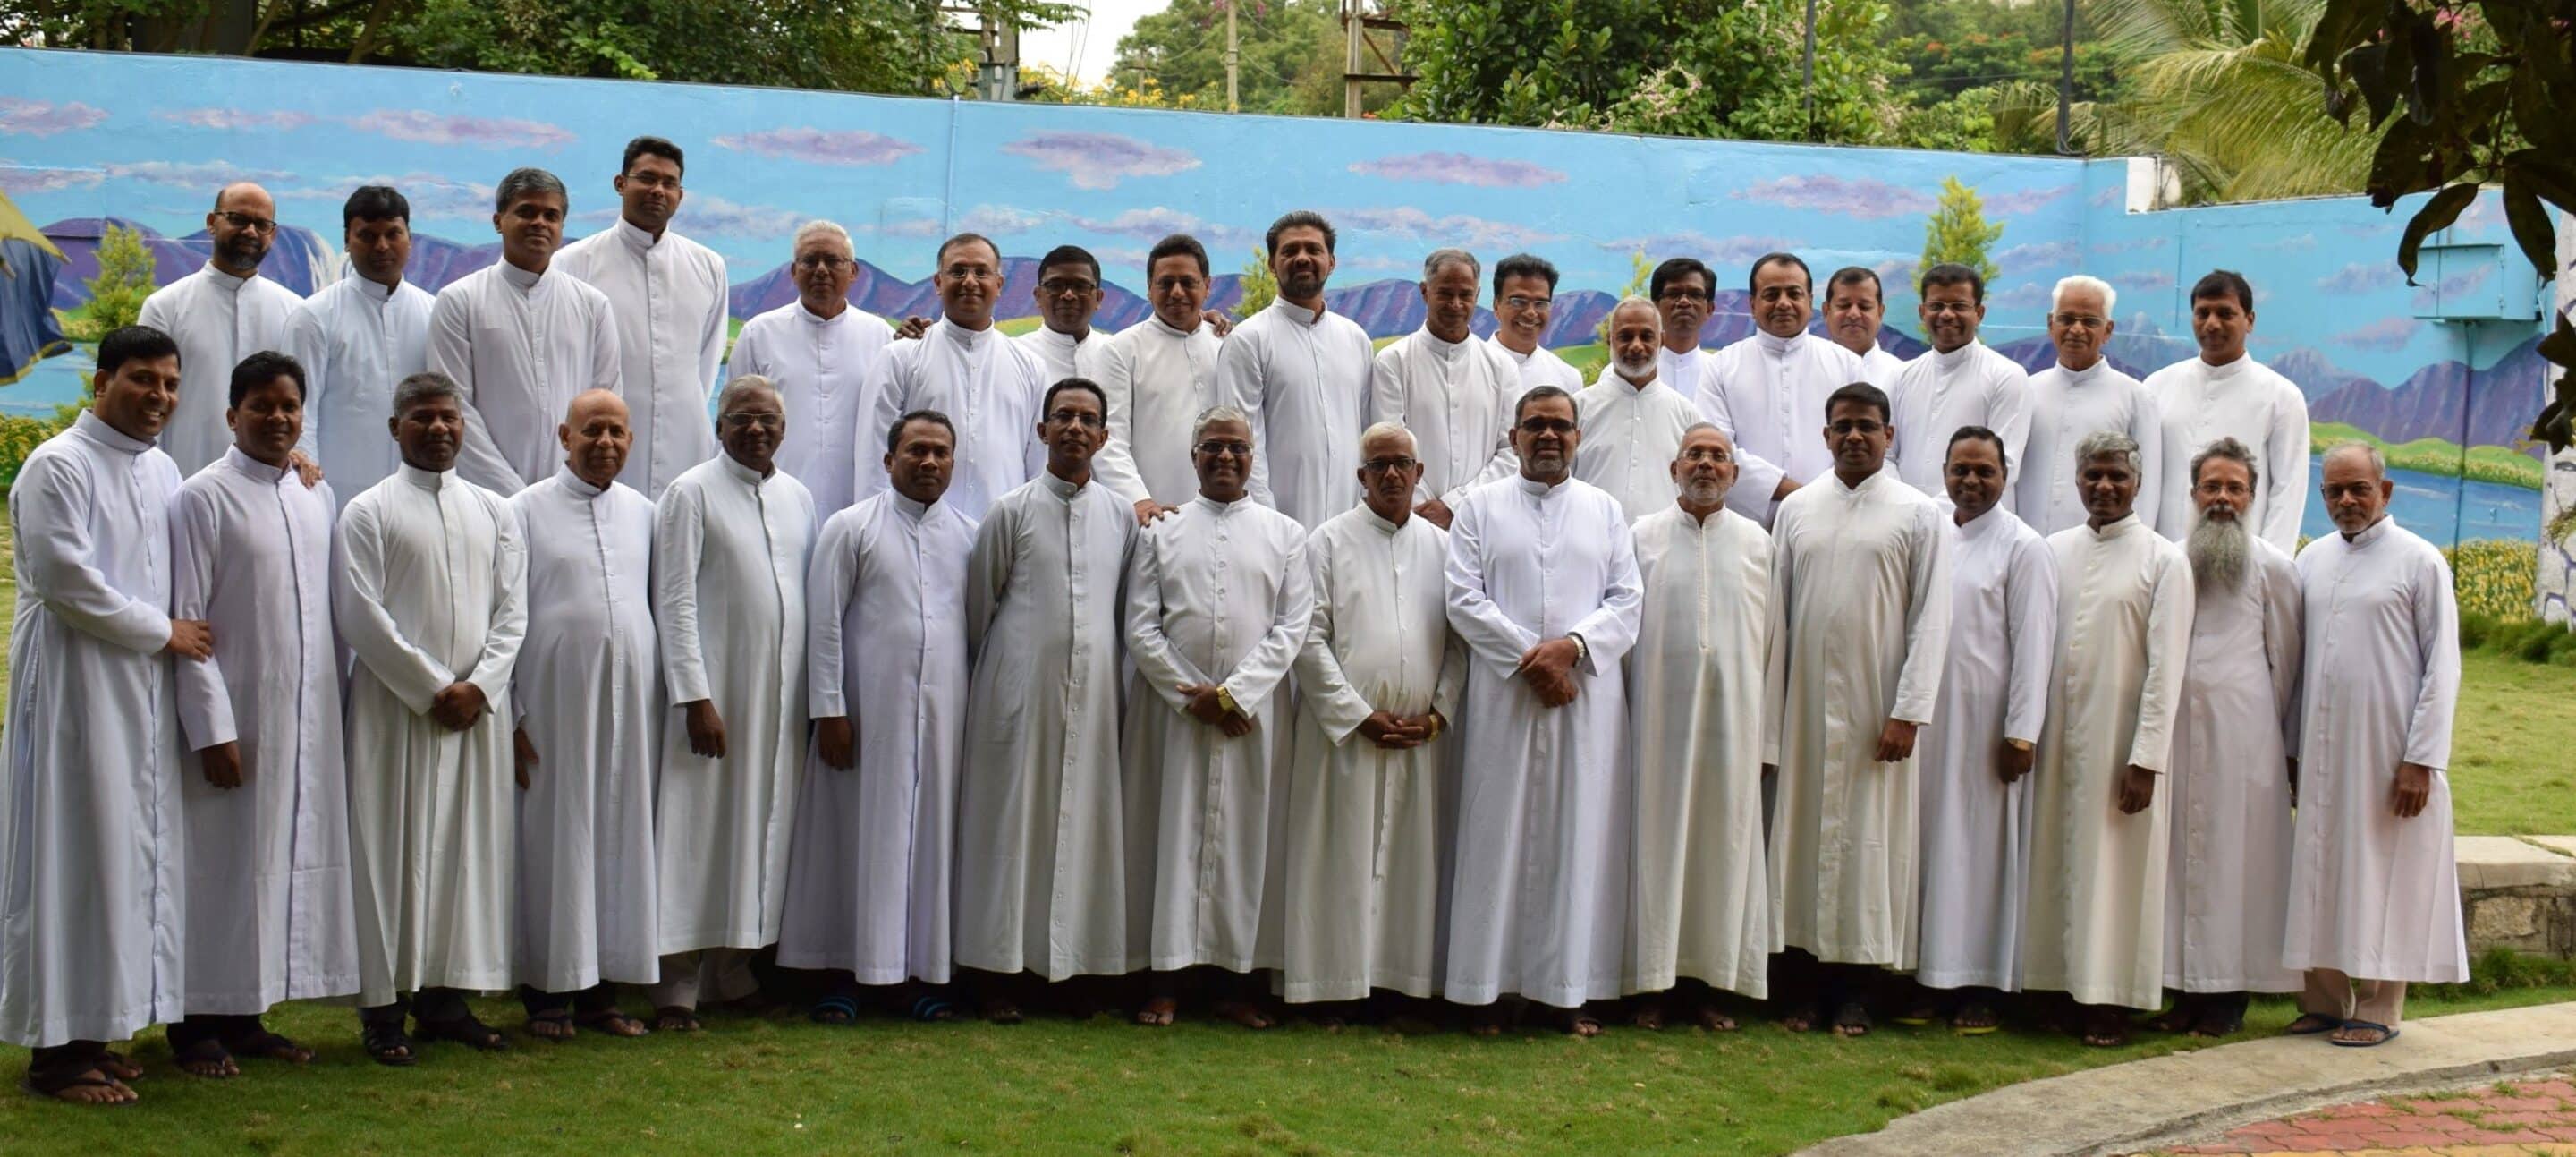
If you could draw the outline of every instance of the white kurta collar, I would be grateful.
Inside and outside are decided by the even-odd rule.
[[[1619,371],[1614,361],[1609,368],[1609,379],[1623,387],[1630,396],[1641,396],[1653,389],[1658,384],[1659,378],[1651,366],[1647,378],[1641,381],[1632,381]]]
[[[432,493],[440,492],[453,476],[453,469],[446,471],[427,471],[405,462],[397,466],[397,476],[414,486]]]
[[[726,472],[739,481],[755,489],[778,475],[774,465],[770,473],[763,475],[735,459],[731,454],[720,450],[718,458]]]
[[[97,417],[94,411],[84,409],[77,418],[74,426],[91,440],[109,449],[126,454],[138,454],[152,447],[153,442],[132,438]]]
[[[1381,533],[1391,536],[1402,531],[1405,524],[1391,521],[1379,515],[1372,509],[1364,505],[1361,508],[1368,523]],[[1408,511],[1408,520],[1412,517]]]
[[[2346,539],[2349,548],[2356,551],[2366,548],[2387,537],[2390,531],[2396,523],[2393,513],[2383,512],[2382,517],[2371,525]]]
[[[1530,352],[1522,352],[1514,349],[1496,337],[1489,339],[1496,348],[1503,352],[1517,365],[1524,364],[1536,354],[1538,347],[1534,346]]]
[[[606,492],[606,488],[595,486],[582,478],[567,464],[558,468],[557,475],[565,489],[580,498],[587,500],[595,499]]]
[[[524,294],[533,291],[540,283],[545,273],[527,271],[511,263],[505,258],[497,263],[504,281]]]
[[[2098,356],[2090,366],[2080,370],[2068,367],[2061,361],[2057,363],[2056,367],[2067,384],[2072,387],[2080,387],[2091,383],[2101,378],[2109,365],[2107,357]]]
[[[1283,298],[1273,300],[1270,308],[1281,311],[1283,316],[1301,325],[1311,326],[1320,320],[1324,313],[1322,309],[1310,310],[1294,304]]]
[[[1785,338],[1774,335],[1765,330],[1757,328],[1754,332],[1753,336],[1762,351],[1775,357],[1785,357],[1797,351],[1802,343],[1809,335],[1803,331],[1798,334]]]
[[[2093,528],[2088,520],[2084,526],[2095,542],[2104,542],[2121,537],[2143,526],[2134,512],[2129,514],[2109,525],[2098,529]]]
[[[1060,478],[1051,471],[1042,469],[1039,476],[1049,492],[1055,495],[1058,499],[1069,502],[1075,498],[1087,487],[1088,483],[1076,483]]]
[[[795,315],[809,325],[821,327],[838,325],[852,315],[852,311],[845,299],[841,312],[827,318],[815,312],[799,298]]]
[[[1442,360],[1453,360],[1465,346],[1466,342],[1453,342],[1442,339],[1429,330],[1427,325],[1417,330],[1417,336],[1424,348]],[[1474,340],[1471,333],[1467,341]]]
[[[264,484],[273,485],[282,480],[287,472],[286,468],[271,466],[247,455],[236,446],[227,447],[222,461],[227,468]]]
[[[1197,328],[1185,330],[1174,327],[1162,319],[1159,314],[1148,314],[1148,323],[1160,332],[1176,340],[1184,340],[1196,335]]]
[[[1218,516],[1228,515],[1244,507],[1250,500],[1248,496],[1229,502],[1217,500],[1202,494],[1193,496],[1193,504],[1202,506]]]
[[[980,330],[969,329],[955,323],[943,314],[935,328],[944,333],[948,340],[968,350],[973,350],[985,341],[993,339],[998,333],[998,326],[991,324]]]
[[[1040,335],[1039,340],[1061,348],[1069,357],[1079,349],[1080,345],[1095,334],[1089,332],[1079,337],[1059,331],[1043,324],[1034,332]]]
[[[381,305],[389,301],[401,286],[400,277],[392,286],[377,282],[360,274],[351,261],[344,271],[344,280],[352,282],[365,300],[373,304]]]
[[[1565,480],[1554,483],[1547,483],[1532,479],[1524,475],[1515,476],[1515,480],[1523,493],[1543,500],[1564,492],[1567,482],[1571,482],[1571,473]]]
[[[202,267],[207,276],[205,280],[211,285],[228,293],[237,294],[260,277],[256,271],[248,277],[237,277],[223,270],[210,259]]]
[[[890,488],[887,493],[895,508],[909,520],[916,523],[922,520],[931,508],[930,504],[916,501]]]
[[[1981,345],[1979,339],[1972,339],[1946,354],[1936,349],[1928,351],[1935,367],[1944,374],[1958,370],[1974,358]]]
[[[1843,483],[1839,472],[1829,470],[1826,476],[1831,478],[1839,492],[1846,495],[1857,496],[1870,490],[1882,480],[1891,477],[1894,473],[1883,462],[1881,467],[1857,485],[1850,485]]]
[[[2243,372],[2254,361],[2248,352],[2226,363],[2214,365],[2201,358],[2195,358],[2199,372],[2204,379],[2213,382],[2231,379]]]
[[[668,233],[667,227],[662,237],[658,237],[631,223],[621,215],[615,222],[613,229],[617,236],[627,247],[640,253],[648,252],[656,247]]]
[[[1998,528],[2012,517],[1999,502],[1978,517],[1956,526],[1963,540],[1978,540],[1998,532]]]

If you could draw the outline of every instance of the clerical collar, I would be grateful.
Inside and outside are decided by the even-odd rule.
[[[1229,514],[1241,508],[1251,500],[1248,495],[1230,502],[1215,499],[1203,494],[1193,495],[1193,502],[1221,515]]]
[[[237,293],[251,282],[257,279],[259,275],[257,271],[246,277],[238,277],[218,267],[210,258],[203,267],[209,282],[225,290]]]
[[[949,340],[967,349],[974,349],[998,333],[998,326],[990,323],[981,330],[969,329],[954,322],[943,313],[936,327],[945,333]]]
[[[1775,356],[1785,356],[1797,349],[1801,341],[1808,336],[1804,331],[1790,337],[1783,338],[1758,328],[1752,334],[1762,350]]]
[[[133,438],[97,417],[94,410],[83,409],[74,424],[84,435],[110,449],[127,454],[138,454],[153,447],[154,442]]]
[[[797,303],[796,315],[809,324],[820,326],[836,325],[851,315],[852,311],[845,300],[843,309],[838,313],[828,317],[815,312],[800,297]]]
[[[1990,533],[2014,516],[2005,511],[1999,502],[1982,514],[1963,523],[1955,524],[1963,538],[1978,538]]]
[[[1643,380],[1632,380],[1620,371],[1614,359],[1605,369],[1606,378],[1625,388],[1627,392],[1633,396],[1639,396],[1653,388],[1659,382],[1659,377],[1651,368],[1647,377]]]
[[[1058,343],[1070,349],[1076,349],[1085,341],[1095,335],[1096,331],[1088,332],[1079,338],[1042,324],[1035,332],[1043,335],[1042,340]]]
[[[2249,352],[2222,364],[2211,364],[2204,359],[2196,357],[2201,374],[2208,380],[2223,380],[2232,378],[2243,372],[2253,361]]]
[[[380,283],[361,275],[353,261],[344,268],[344,280],[353,282],[368,300],[379,304],[389,301],[400,286],[399,276],[393,286]]]
[[[579,476],[568,464],[559,466],[557,475],[564,489],[583,499],[593,499],[605,493],[608,488],[595,486]]]
[[[1935,367],[1945,373],[1959,369],[1975,356],[1981,347],[1978,339],[1973,338],[1955,349],[1945,353],[1936,349],[1932,350],[1929,355],[1933,358]]]
[[[1525,475],[1516,475],[1515,479],[1523,493],[1536,497],[1545,498],[1561,491],[1572,478],[1570,472],[1567,477],[1554,483],[1548,483],[1529,478]]]
[[[270,466],[246,454],[236,445],[227,448],[223,461],[229,469],[262,483],[272,485],[282,480],[288,471],[283,467]]]
[[[886,493],[895,508],[910,520],[918,523],[931,508],[931,504],[917,501],[895,490],[889,489]]]
[[[662,236],[658,237],[628,221],[622,215],[617,218],[613,228],[619,239],[631,248],[640,251],[650,251],[670,235],[667,226]]]
[[[2387,536],[2388,529],[2396,525],[2393,513],[2383,511],[2382,517],[2361,531],[2345,537],[2348,544],[2355,549],[2364,548]]]
[[[765,475],[740,462],[729,453],[719,450],[718,459],[728,474],[747,485],[758,488],[765,482],[778,476],[778,472],[774,465],[769,473]]]
[[[1372,508],[1364,504],[1358,507],[1369,523],[1382,533],[1391,535],[1401,532],[1406,524],[1391,521],[1380,515]],[[1408,522],[1413,516],[1408,513]]]
[[[1465,345],[1465,341],[1457,342],[1448,341],[1437,336],[1426,326],[1417,331],[1417,335],[1422,341],[1427,349],[1443,360],[1453,359]],[[1472,332],[1466,340],[1470,341],[1474,340]]]
[[[2091,365],[2079,370],[2068,367],[2061,361],[2057,363],[2056,367],[2070,385],[2085,385],[2100,377],[2108,364],[2107,358],[2098,357]]]
[[[1175,327],[1163,320],[1159,314],[1148,314],[1148,321],[1163,333],[1176,339],[1186,339],[1196,335],[1205,324],[1202,320],[1198,326],[1186,330]]]
[[[405,461],[397,466],[397,476],[420,489],[434,493],[440,492],[453,475],[453,470],[441,471],[429,471],[414,466]]]
[[[1524,364],[1537,354],[1542,347],[1534,346],[1532,350],[1525,353],[1517,350],[1501,340],[1499,333],[1487,339],[1493,346],[1503,352],[1517,364]]]
[[[508,284],[523,292],[531,291],[539,285],[545,273],[524,270],[504,258],[497,263],[502,277]]]
[[[1284,298],[1275,298],[1270,308],[1280,310],[1284,316],[1302,325],[1310,326],[1319,321],[1325,311],[1321,309],[1311,310],[1293,303]]]
[[[1881,479],[1891,474],[1884,463],[1856,485],[1844,483],[1838,471],[1829,470],[1826,475],[1831,477],[1842,492],[1855,495],[1869,488]]]
[[[2104,527],[2097,529],[2093,528],[2089,520],[2084,525],[2097,541],[2104,541],[2122,536],[2143,525],[2134,511]]]
[[[1049,491],[1060,499],[1069,501],[1077,496],[1086,488],[1087,484],[1068,481],[1056,475],[1051,471],[1042,468],[1038,476]]]

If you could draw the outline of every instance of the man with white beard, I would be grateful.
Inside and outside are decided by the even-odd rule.
[[[752,1002],[758,991],[748,963],[752,952],[776,942],[784,908],[788,846],[808,732],[805,584],[815,529],[811,493],[774,463],[789,420],[774,386],[755,375],[729,381],[719,397],[717,426],[722,453],[676,478],[657,506],[653,544],[654,602],[669,702],[682,719],[665,719],[655,809],[660,979],[651,989],[659,1029],[695,1031],[701,991],[711,989],[721,1002]]]
[[[1677,488],[1671,468],[1688,428],[1703,421],[1697,404],[1661,381],[1659,350],[1662,321],[1653,303],[1642,297],[1626,297],[1609,314],[1610,359],[1591,385],[1575,395],[1579,424],[1584,435],[1575,453],[1575,477],[1611,493],[1631,522],[1671,506]]]
[[[232,369],[253,352],[286,348],[290,320],[303,300],[291,290],[258,274],[280,227],[271,195],[257,183],[237,182],[222,187],[204,220],[212,252],[202,268],[149,294],[141,308],[136,323],[163,332],[179,343],[184,368],[178,406],[160,443],[185,477],[223,458],[231,440],[222,417]],[[298,470],[311,470],[314,464],[298,450]]]
[[[1453,524],[1446,567],[1449,620],[1471,653],[1462,731],[1465,746],[1446,991],[1452,1001],[1472,1007],[1480,1036],[1501,1031],[1498,997],[1511,993],[1560,1010],[1559,1023],[1571,1035],[1597,1036],[1602,1025],[1583,1005],[1621,995],[1630,886],[1631,771],[1622,658],[1637,639],[1640,588],[1632,534],[1615,498],[1571,476],[1580,436],[1572,397],[1552,387],[1535,387],[1517,405],[1513,438],[1521,474],[1472,489]]]
[[[1148,253],[1146,270],[1153,315],[1105,342],[1098,381],[1108,398],[1108,442],[1095,458],[1102,483],[1130,501],[1142,523],[1178,509],[1196,494],[1197,483],[1191,463],[1191,428],[1198,414],[1216,403],[1220,335],[1203,313],[1210,287],[1208,258],[1202,244],[1189,235],[1175,234],[1162,238]]]
[[[1511,403],[1522,393],[1518,370],[1505,355],[1471,335],[1482,269],[1471,253],[1446,247],[1426,256],[1421,290],[1427,309],[1424,327],[1378,351],[1371,380],[1375,419],[1406,426],[1416,439],[1424,493],[1416,511],[1446,530],[1466,489],[1516,472],[1509,436]]]
[[[1829,279],[1823,309],[1828,337],[1861,360],[1861,379],[1881,389],[1890,389],[1906,361],[1877,344],[1884,320],[1883,285],[1877,273],[1867,267],[1849,266],[1837,270]]]
[[[2027,783],[2045,712],[2055,637],[2058,593],[2055,563],[2044,538],[1999,504],[2010,487],[2010,464],[1994,431],[1972,425],[1954,433],[1946,452],[1945,481],[1952,508],[1951,633],[1921,786],[1922,889],[1917,986],[1928,991],[1961,990],[1953,998],[1928,994],[1902,1022],[1925,1023],[1945,1010],[1956,1033],[1974,1035],[1996,1031],[1999,993],[2018,988],[2017,944],[2028,866]]]
[[[1192,455],[1202,486],[1197,500],[1139,532],[1126,573],[1125,640],[1136,669],[1124,735],[1129,817],[1152,817],[1153,907],[1149,951],[1154,974],[1138,1022],[1158,1026],[1173,1023],[1183,971],[1205,968],[1234,973],[1279,967],[1286,922],[1282,901],[1291,699],[1289,674],[1313,614],[1312,580],[1302,553],[1306,532],[1295,520],[1246,499],[1254,448],[1249,420],[1234,406],[1216,406],[1199,416]],[[1236,979],[1217,979],[1212,1012],[1249,1029],[1273,1024]]]
[[[1922,275],[1918,313],[1933,349],[1906,365],[1888,391],[1894,408],[1893,423],[1900,432],[1889,455],[1905,482],[1936,498],[1943,494],[1943,461],[1949,433],[1973,424],[1994,430],[2003,442],[2007,460],[2023,460],[2028,424],[2027,375],[2019,365],[1978,340],[1978,331],[1986,312],[1983,276],[1970,266],[1944,262],[1933,266]],[[2012,495],[2006,494],[2003,506],[2013,509]]]
[[[1218,401],[1241,407],[1252,419],[1254,440],[1261,449],[1249,490],[1253,498],[1282,511],[1310,528],[1353,507],[1358,491],[1352,482],[1358,433],[1370,420],[1374,355],[1369,336],[1356,322],[1327,310],[1323,289],[1335,266],[1335,232],[1321,215],[1300,209],[1277,218],[1265,235],[1265,253],[1278,286],[1277,299],[1227,337],[1220,360]]]
[[[2292,1034],[2330,1033],[2333,1044],[2372,1047],[2397,1036],[2408,982],[2455,982],[2467,979],[2446,769],[2461,674],[2456,604],[2450,569],[2435,546],[2397,525],[2386,509],[2393,489],[2379,450],[2358,442],[2331,448],[2321,460],[2321,494],[2338,533],[2315,540],[2296,557],[2306,623],[2299,729],[2291,750],[2300,774],[2283,964],[2308,972]]]
[[[1713,270],[1695,258],[1671,258],[1657,265],[1649,276],[1648,294],[1659,312],[1662,338],[1658,353],[1658,378],[1683,396],[1697,400],[1700,394],[1702,372],[1709,353],[1701,345],[1702,331],[1712,312],[1715,282]]]
[[[1549,384],[1575,393],[1583,387],[1580,372],[1543,344],[1552,319],[1553,296],[1560,276],[1554,264],[1530,253],[1516,253],[1497,262],[1493,276],[1495,332],[1486,340],[1510,358],[1517,368],[1522,389]]]
[[[654,786],[661,734],[660,656],[650,588],[655,504],[619,479],[633,440],[623,399],[597,389],[576,397],[556,431],[566,459],[557,474],[523,489],[510,500],[528,546],[528,624],[512,688],[520,710],[514,741],[518,763],[518,878],[513,966],[531,1034],[562,1041],[584,1028],[616,1037],[641,1036],[647,1026],[617,1008],[613,983],[651,984],[659,975]]]
[[[1659,1028],[1667,1012],[1663,994],[1681,984],[1692,1021],[1715,1032],[1734,1029],[1737,1022],[1715,1005],[1712,988],[1760,999],[1766,996],[1770,929],[1759,770],[1766,727],[1762,711],[1771,622],[1770,593],[1771,541],[1758,524],[1722,506],[1738,472],[1732,447],[1716,425],[1691,425],[1668,469],[1679,488],[1678,500],[1634,523],[1642,590],[1638,645],[1628,656],[1629,716],[1635,750],[1635,880],[1629,988],[1647,995],[1635,1009],[1639,1028]]]
[[[2302,978],[2280,962],[2289,898],[2295,774],[2283,751],[2297,729],[2296,698],[2303,641],[2299,579],[2291,556],[2250,533],[2243,518],[2260,470],[2249,447],[2222,437],[2190,462],[2198,519],[2185,545],[2197,598],[2166,787],[2171,820],[2164,936],[2164,985],[2182,994],[2154,1025],[2161,1031],[2226,1037],[2241,1028],[2249,991],[2297,992]]]
[[[2128,1010],[2160,1007],[2170,799],[2156,784],[2166,770],[2191,634],[2195,587],[2183,552],[2139,521],[2132,510],[2142,471],[2137,444],[2125,435],[2104,431],[2086,436],[2074,449],[2089,521],[2048,539],[2058,572],[2059,602],[2050,694],[2031,798],[2030,874],[2019,946],[2025,988],[2067,992],[2077,1004],[2077,1033],[2088,1047],[2116,1047],[2128,1041]]]
[[[780,469],[807,485],[815,500],[817,519],[826,521],[852,503],[862,422],[871,414],[865,390],[894,335],[884,319],[853,307],[847,297],[857,272],[848,232],[834,222],[818,220],[800,226],[793,239],[791,268],[799,299],[755,316],[743,324],[727,363],[731,376],[761,375],[778,387],[784,405],[798,416],[775,456]]]
[[[1766,523],[1780,498],[1832,469],[1833,456],[1807,426],[1833,392],[1863,376],[1859,361],[1848,351],[1807,329],[1813,315],[1809,267],[1796,255],[1778,251],[1755,260],[1749,276],[1749,295],[1757,332],[1708,356],[1695,398],[1703,414],[1730,437],[1743,475],[1729,492],[1732,509]]]
[[[395,443],[380,432],[397,381],[425,369],[432,294],[404,278],[411,251],[408,202],[398,191],[380,184],[355,189],[343,207],[347,269],[341,279],[300,303],[289,318],[282,348],[304,368],[310,401],[298,450],[317,462],[333,484],[333,492],[342,503],[395,472],[400,460]]]
[[[1037,420],[1041,395],[1050,387],[1039,359],[996,328],[993,309],[1004,280],[998,248],[981,234],[959,233],[940,244],[933,281],[943,314],[920,339],[901,341],[887,349],[867,387],[870,408],[862,430],[886,430],[914,409],[938,410],[953,421],[957,436],[951,487],[942,499],[970,518],[981,519],[997,499],[1028,481],[1038,470],[1043,451],[1027,437]],[[873,461],[857,465],[853,500],[869,497],[888,488],[888,474]]]
[[[2257,489],[2245,512],[2251,531],[2286,552],[2296,550],[2308,491],[2310,448],[2308,408],[2303,392],[2286,378],[2251,358],[2246,346],[2255,322],[2253,291],[2241,273],[2221,269],[2205,275],[2192,287],[2193,334],[2201,349],[2197,357],[2159,369],[2142,383],[2162,413],[2165,465],[2156,529],[2177,542],[2187,535],[2194,514],[2184,462],[2218,437],[2234,437],[2254,451],[2261,466]]]
[[[1295,668],[1301,701],[1286,819],[1284,911],[1296,915],[1284,945],[1283,992],[1288,1002],[1338,1002],[1315,1013],[1328,1027],[1348,1019],[1347,1005],[1382,989],[1425,1000],[1439,988],[1445,870],[1453,841],[1452,742],[1441,739],[1458,708],[1467,657],[1445,619],[1447,532],[1412,513],[1419,469],[1409,432],[1379,423],[1362,436],[1360,478],[1364,504],[1328,520],[1306,542],[1315,609]]]
[[[1040,362],[1043,382],[1050,384],[1073,376],[1097,381],[1105,371],[1104,353],[1112,336],[1092,326],[1104,295],[1100,265],[1090,252],[1078,246],[1060,245],[1047,252],[1039,262],[1038,281],[1031,292],[1042,324],[1012,340]]]
[[[2054,365],[2028,377],[2029,424],[2022,469],[2013,492],[2015,512],[2043,537],[2081,524],[2086,517],[2075,476],[2072,447],[2085,436],[2103,429],[2121,433],[2140,444],[2144,475],[2136,508],[2141,523],[2157,526],[2165,467],[2161,408],[2141,383],[2111,365],[2103,353],[2116,327],[2112,319],[2117,290],[2099,278],[2077,275],[2061,279],[2054,288],[2047,326],[2057,356]]]

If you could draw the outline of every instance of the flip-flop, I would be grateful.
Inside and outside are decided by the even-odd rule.
[[[651,1028],[647,1022],[627,1014],[616,1006],[586,1011],[576,1011],[574,1021],[580,1028],[623,1039],[630,1039],[650,1034]],[[637,1031],[624,1031],[630,1027]]]
[[[128,1108],[139,1103],[139,1098],[104,1101],[80,1101],[62,1097],[60,1093],[76,1088],[116,1088],[121,1082],[103,1075],[103,1070],[90,1069],[68,1076],[39,1079],[32,1073],[21,1079],[20,1090],[33,1097],[91,1108]]]
[[[418,1063],[418,1050],[399,1021],[369,1022],[362,1025],[362,1045],[373,1061],[389,1067],[410,1067]]]
[[[251,1058],[300,1065],[309,1063],[313,1055],[311,1050],[304,1048],[285,1036],[261,1028],[224,1041],[225,1045],[238,1058]]]
[[[855,999],[847,994],[834,994],[817,1001],[809,1013],[809,1019],[815,1023],[833,1026],[849,1026],[856,1022],[859,1010]]]
[[[2309,1012],[2302,1014],[2287,1026],[2284,1031],[2285,1035],[2306,1036],[2330,1033],[2341,1028],[2347,1023],[2344,1019],[2320,1013]]]
[[[237,1061],[233,1072],[197,1072],[187,1066],[194,1065],[219,1065],[234,1061],[233,1054],[215,1037],[202,1037],[173,1052],[173,1060],[183,1072],[201,1079],[228,1080],[240,1076]]]
[[[951,1002],[938,996],[925,994],[916,998],[911,1005],[910,1014],[915,1022],[932,1023],[954,1022],[960,1018],[959,1012]]]
[[[2403,1031],[2382,1024],[2355,1019],[2344,1021],[2342,1027],[2375,1030],[2382,1034],[2377,1040],[2361,1041],[2339,1039],[2330,1039],[2329,1043],[2340,1047],[2359,1048],[2377,1047],[2397,1038]]]

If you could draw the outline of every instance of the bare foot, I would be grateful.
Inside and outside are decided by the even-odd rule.
[[[1214,1005],[1211,1010],[1215,1015],[1247,1029],[1263,1030],[1273,1027],[1275,1022],[1255,1004],[1241,1001],[1223,1001]]]
[[[1166,996],[1157,996],[1149,999],[1135,1014],[1136,1024],[1152,1027],[1164,1027],[1174,1023],[1177,1011],[1177,999]]]
[[[217,1039],[205,1038],[174,1052],[174,1061],[181,1070],[192,1075],[209,1079],[228,1079],[240,1075],[239,1067],[230,1053]]]
[[[1596,1017],[1580,1009],[1564,1011],[1562,1018],[1562,1029],[1569,1035],[1582,1038],[1590,1038],[1602,1035],[1604,1027]]]
[[[1702,1002],[1693,1007],[1693,1016],[1702,1028],[1712,1032],[1728,1032],[1735,1031],[1740,1027],[1735,1019],[1712,1004]]]
[[[1837,1010],[1833,1018],[1832,1029],[1839,1036],[1846,1038],[1857,1038],[1867,1035],[1873,1027],[1870,1017],[1864,1006],[1856,1001],[1846,1001]]]
[[[1631,1024],[1640,1030],[1655,1031],[1662,1029],[1665,1023],[1664,1009],[1660,1002],[1649,1000],[1638,1003],[1631,1015]]]
[[[527,1029],[531,1035],[543,1040],[562,1041],[571,1039],[578,1034],[569,1009],[549,1009],[527,1017]]]
[[[139,1098],[131,1088],[106,1073],[103,1068],[92,1068],[69,1076],[39,1081],[31,1075],[23,1086],[32,1094],[74,1104],[105,1106],[120,1106],[135,1103]]]

